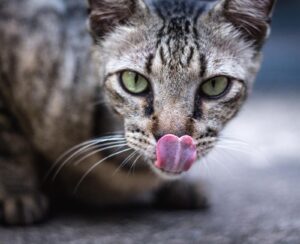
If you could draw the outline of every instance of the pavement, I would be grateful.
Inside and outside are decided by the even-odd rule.
[[[38,226],[23,228],[0,228],[0,243],[27,244],[54,243],[79,244],[83,243],[94,244],[125,244],[146,243],[165,244],[169,243],[180,244],[198,243],[211,244],[300,244],[300,112],[300,98],[295,94],[282,94],[278,93],[270,95],[259,94],[253,96],[238,118],[230,124],[224,133],[224,138],[234,138],[238,139],[221,145],[205,162],[200,162],[191,175],[204,181],[210,194],[211,208],[206,211],[164,211],[145,206],[137,206],[117,210],[87,211],[83,208],[72,207],[72,203],[52,216],[48,222]]]

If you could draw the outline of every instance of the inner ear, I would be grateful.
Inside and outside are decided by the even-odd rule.
[[[223,0],[224,3],[223,8],[225,18],[229,21],[236,27],[243,32],[244,37],[255,42],[255,44],[260,45],[265,39],[268,36],[273,9],[276,1],[274,0]]]
[[[145,3],[141,0],[88,0],[89,5],[90,9],[89,20],[89,26],[91,31],[93,35],[96,39],[103,38],[107,34],[115,29],[117,26],[122,25],[130,24],[130,21],[136,18],[141,18],[147,11]]]

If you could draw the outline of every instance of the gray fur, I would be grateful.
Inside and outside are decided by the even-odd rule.
[[[128,154],[102,161],[111,151],[96,154],[77,166],[68,161],[57,175],[56,182],[65,194],[72,195],[75,186],[96,162],[102,162],[81,183],[75,196],[81,201],[97,204],[123,203],[159,189],[168,176],[154,169],[156,139],[167,133],[178,135],[190,134],[197,141],[199,158],[203,157],[214,147],[222,128],[237,114],[249,93],[260,66],[260,48],[268,34],[269,19],[274,1],[226,0],[217,1],[177,0],[113,0],[109,1],[89,0],[89,27],[91,39],[86,30],[86,6],[79,0],[38,1],[34,0],[3,0],[0,4],[0,46],[5,48],[0,49],[0,95],[2,107],[0,118],[0,144],[10,144],[0,148],[0,205],[9,206],[3,209],[3,220],[9,223],[29,223],[41,219],[46,211],[44,200],[39,202],[39,213],[30,218],[16,217],[15,212],[4,209],[14,209],[6,199],[18,199],[25,194],[36,201],[40,187],[33,165],[43,168],[50,167],[61,154],[71,147],[102,134],[123,129],[127,145],[135,154],[130,154],[137,165],[135,173],[128,176],[128,167],[119,167]],[[136,70],[151,82],[152,92],[143,97],[133,96],[125,91],[119,83],[119,72],[125,69]],[[200,96],[199,88],[204,81],[218,75],[232,76],[232,85],[227,95],[215,101]],[[18,164],[22,172],[13,176],[5,168],[12,161]],[[32,201],[22,200],[25,209],[32,209]],[[16,152],[18,141],[27,148]],[[9,182],[15,183],[15,190],[8,187]],[[19,179],[28,174],[28,181]],[[92,104],[100,100],[101,104],[97,106]],[[191,201],[192,197],[183,197],[187,201]],[[140,154],[141,158],[133,157]],[[32,183],[30,178],[36,178]]]

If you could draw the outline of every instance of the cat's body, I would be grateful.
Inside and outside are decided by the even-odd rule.
[[[262,1],[258,4],[235,0],[217,3],[193,0],[185,1],[132,1],[126,0],[102,1],[90,0],[90,29],[96,45],[86,31],[86,11],[84,1],[76,0],[37,1],[31,0],[2,0],[0,8],[0,107],[0,217],[7,223],[30,223],[41,219],[47,210],[47,198],[41,194],[41,178],[48,173],[47,181],[67,195],[72,196],[75,188],[75,196],[82,201],[94,204],[118,204],[142,197],[146,194],[158,192],[157,196],[165,205],[172,204],[178,207],[203,207],[206,199],[189,183],[166,183],[165,177],[171,177],[155,167],[156,143],[166,134],[194,138],[198,157],[204,156],[213,146],[221,129],[239,110],[247,95],[260,65],[260,48],[267,34],[267,24],[273,1]],[[152,81],[148,93],[136,96],[128,93],[118,84],[119,74],[125,70],[138,72]],[[198,91],[204,81],[221,74],[232,78],[225,98],[204,100]],[[82,159],[91,151],[71,152],[57,162],[58,157],[73,146],[101,135],[120,130],[124,136],[105,137],[100,143],[108,149]],[[97,149],[95,143],[82,145],[79,149]],[[125,153],[109,157],[117,150]],[[247,12],[236,13],[246,7]],[[131,150],[124,147],[125,140]],[[102,162],[96,168],[94,162]],[[177,191],[179,195],[174,195],[171,191]],[[42,172],[38,178],[38,169]],[[124,161],[129,156],[129,162]],[[131,168],[133,162],[136,167]]]

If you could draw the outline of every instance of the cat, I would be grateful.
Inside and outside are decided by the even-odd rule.
[[[82,0],[2,0],[0,7],[0,180],[0,218],[3,223],[12,225],[36,223],[44,219],[49,208],[48,190],[72,197],[84,203],[100,206],[124,204],[136,200],[149,199],[159,207],[182,209],[199,209],[208,207],[208,202],[201,186],[185,177],[185,173],[213,149],[223,128],[238,113],[250,92],[261,63],[261,49],[270,32],[271,15],[275,4],[275,0],[224,0],[212,1],[190,0],[88,0],[88,8]]]

